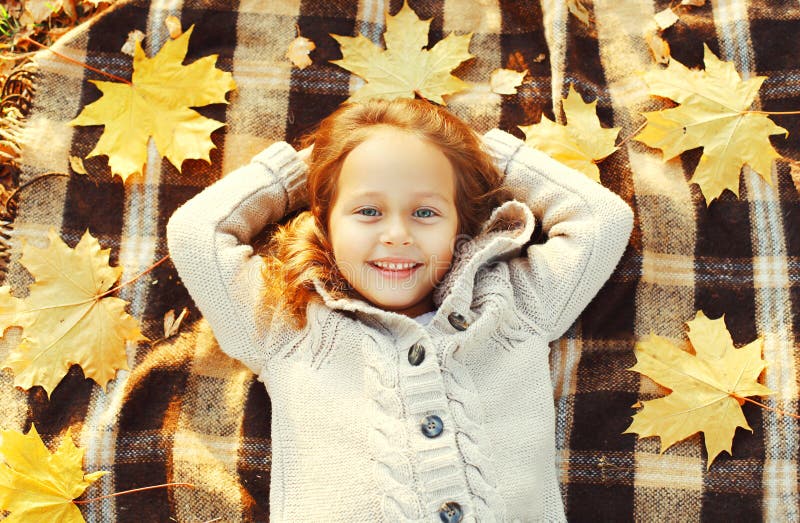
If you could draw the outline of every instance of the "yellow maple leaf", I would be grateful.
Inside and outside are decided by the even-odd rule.
[[[98,471],[88,474],[84,474],[82,465],[84,450],[76,447],[68,429],[57,450],[51,455],[33,425],[27,435],[11,430],[2,431],[0,450],[4,463],[0,465],[0,508],[11,512],[6,521],[22,521],[34,523],[49,523],[55,521],[68,523],[84,521],[80,511],[73,502],[90,485],[108,471]]]
[[[128,369],[125,348],[126,340],[132,341],[145,340],[135,319],[125,312],[126,300],[104,295],[119,278],[123,270],[121,266],[111,267],[108,263],[110,249],[101,250],[99,243],[87,230],[74,249],[70,249],[52,228],[49,232],[50,245],[43,250],[25,244],[20,262],[36,279],[30,286],[28,298],[21,300],[9,295],[7,287],[0,288],[0,332],[13,325],[22,327],[22,340],[8,355],[2,366],[15,372],[15,385],[27,389],[40,384],[49,395],[73,364],[80,364],[87,378],[91,378],[104,388],[115,375],[117,369]]]
[[[521,72],[509,69],[499,68],[492,71],[490,78],[490,87],[492,92],[499,94],[506,94],[511,95],[517,93],[517,88],[522,84],[524,77],[528,74],[527,70]]]
[[[647,72],[644,77],[651,94],[667,98],[679,103],[677,107],[646,113],[647,125],[635,138],[652,147],[661,149],[665,161],[670,159],[689,149],[703,147],[703,154],[690,181],[699,184],[707,204],[728,188],[738,196],[739,174],[743,165],[747,164],[771,184],[771,166],[773,160],[780,157],[769,141],[769,135],[789,134],[785,129],[777,125],[764,114],[749,111],[760,87],[766,77],[760,76],[742,81],[733,64],[719,60],[708,47],[704,45],[705,70],[691,70],[673,58],[666,69]]]
[[[573,168],[582,172],[599,183],[600,179],[599,170],[595,164],[618,149],[615,145],[615,141],[621,128],[602,128],[596,113],[597,100],[587,104],[575,90],[573,85],[570,85],[568,96],[561,102],[566,117],[567,125],[560,125],[543,115],[538,124],[518,127],[525,133],[526,143],[546,153],[552,157]]]
[[[107,155],[112,174],[119,174],[124,182],[130,175],[141,173],[147,158],[147,145],[151,136],[159,152],[179,170],[184,159],[202,159],[210,162],[210,150],[215,147],[210,137],[211,133],[226,124],[203,116],[191,108],[216,103],[226,103],[225,93],[235,88],[235,83],[231,74],[215,68],[217,55],[206,56],[186,65],[182,64],[187,51],[189,39],[193,30],[193,26],[177,38],[167,41],[154,57],[147,58],[138,41],[135,46],[131,84],[91,80],[103,94],[98,100],[84,107],[82,111],[70,124],[74,126],[104,125],[105,129],[97,144],[87,157]]]
[[[681,349],[665,338],[653,334],[646,340],[635,345],[636,365],[630,369],[647,376],[672,391],[668,396],[642,402],[643,408],[633,416],[633,421],[624,433],[637,433],[640,437],[659,436],[661,440],[661,453],[677,442],[699,432],[704,432],[709,467],[715,458],[723,451],[731,452],[732,440],[737,426],[752,431],[740,408],[746,396],[769,395],[772,391],[757,381],[766,364],[761,358],[763,340],[760,338],[739,349],[735,348],[730,334],[725,326],[724,317],[714,320],[708,318],[699,310],[695,318],[687,323],[689,327],[688,337],[695,351],[694,355]]]
[[[428,50],[422,50],[428,43],[429,20],[421,21],[405,1],[403,6],[395,16],[386,15],[386,30],[384,34],[386,50],[381,49],[361,34],[355,37],[330,34],[340,44],[343,58],[331,62],[363,78],[367,83],[353,94],[347,101],[356,101],[371,98],[414,98],[415,94],[437,103],[444,104],[443,96],[465,89],[467,84],[449,73],[461,63],[473,57],[468,50],[472,32],[462,36],[451,34],[438,42]]]

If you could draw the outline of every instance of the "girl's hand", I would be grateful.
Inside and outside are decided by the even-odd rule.
[[[304,161],[308,166],[310,163],[310,159],[313,148],[313,144],[309,146],[299,151],[298,150],[298,155],[302,161]]]

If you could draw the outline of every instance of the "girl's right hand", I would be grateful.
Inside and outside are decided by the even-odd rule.
[[[308,166],[310,163],[310,159],[313,148],[313,144],[309,146],[299,151],[298,150],[298,155],[302,161],[304,161]]]

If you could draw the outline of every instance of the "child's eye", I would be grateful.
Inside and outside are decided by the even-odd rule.
[[[373,217],[379,216],[379,212],[377,209],[373,208],[361,208],[356,211],[356,213],[362,215],[362,216]]]
[[[414,214],[415,214],[415,217],[422,218],[429,218],[433,217],[437,215],[437,213],[431,209],[425,208],[421,208],[423,209],[417,209]]]

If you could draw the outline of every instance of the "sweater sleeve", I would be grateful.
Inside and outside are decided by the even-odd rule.
[[[484,135],[484,143],[498,166],[506,175],[505,182],[516,200],[526,203],[541,224],[547,239],[546,243],[530,245],[525,256],[512,259],[509,264],[518,307],[553,340],[563,335],[610,277],[626,248],[633,225],[633,212],[628,204],[616,194],[577,171],[524,144],[520,139],[495,128]]]
[[[169,220],[166,230],[169,253],[179,275],[199,310],[207,320],[223,351],[241,361],[258,375],[266,361],[265,339],[270,321],[261,302],[264,285],[261,273],[262,261],[249,242],[266,224],[277,221],[305,203],[305,182],[307,169],[299,154],[286,142],[276,142],[254,157],[250,163],[234,171],[207,187],[176,210]]]

